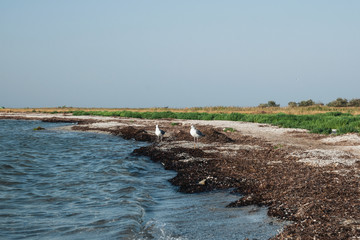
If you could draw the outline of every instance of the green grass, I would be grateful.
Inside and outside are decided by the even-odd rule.
[[[308,115],[297,115],[281,113],[273,114],[254,114],[232,113],[210,113],[188,112],[173,112],[169,111],[161,112],[144,112],[122,111],[73,111],[73,116],[85,115],[108,116],[113,116],[134,118],[153,119],[169,118],[176,119],[212,120],[221,120],[238,121],[262,123],[270,124],[285,128],[297,128],[306,129],[313,133],[330,134],[332,129],[337,129],[337,134],[342,134],[350,132],[360,132],[360,115],[351,115],[350,113],[332,112]]]
[[[235,132],[236,130],[232,128],[227,127],[226,129],[225,127],[223,131],[226,132]]]
[[[284,147],[284,145],[280,144],[278,144],[274,146],[274,149],[279,149]]]

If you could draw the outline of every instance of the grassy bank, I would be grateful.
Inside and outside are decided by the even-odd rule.
[[[180,119],[207,120],[221,120],[238,121],[262,123],[266,123],[286,128],[299,128],[306,129],[313,133],[329,134],[333,129],[337,129],[337,134],[342,134],[352,132],[360,132],[360,116],[354,116],[349,113],[333,112],[323,113],[319,114],[299,115],[279,113],[275,114],[255,114],[233,113],[218,113],[196,112],[175,112],[171,111],[157,112],[114,111],[72,111],[73,115],[78,116],[83,115],[106,116],[113,116],[148,119],[165,119],[163,118]]]
[[[309,130],[309,132],[326,134],[330,133],[332,129],[337,129],[337,133],[342,134],[350,132],[360,132],[360,108],[356,107],[332,107],[317,105],[305,107],[268,107],[264,108],[260,107],[205,107],[177,109],[163,108],[141,108],[133,109],[121,108],[117,109],[113,108],[77,108],[69,107],[47,108],[38,108],[8,109],[0,109],[0,112],[21,112],[44,113],[72,113],[76,115],[116,116],[149,119],[173,118],[178,119],[213,120],[220,120],[241,121],[262,123],[266,123],[287,128],[300,128]]]

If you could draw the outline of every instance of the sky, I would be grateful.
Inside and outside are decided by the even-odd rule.
[[[299,102],[310,99],[316,102],[327,103],[340,97],[349,99],[360,98],[360,0],[273,0],[232,0],[218,1],[212,0],[180,1],[158,0],[63,0],[59,1],[43,0],[0,0],[0,106],[15,108],[57,107],[62,106],[124,108],[169,107],[173,108],[219,106],[255,106],[272,100],[284,107],[291,101]]]

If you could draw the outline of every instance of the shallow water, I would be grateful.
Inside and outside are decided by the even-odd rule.
[[[161,164],[154,163],[146,157],[133,156],[131,153],[134,149],[147,144],[103,134],[55,130],[53,128],[69,124],[57,123],[45,123],[38,121],[0,120],[0,239],[245,239],[266,239],[275,235],[283,224],[266,216],[266,209],[252,206],[244,208],[224,208],[227,204],[240,197],[226,191],[195,194],[181,194],[167,180],[175,176],[175,172],[164,170]],[[38,125],[47,129],[42,131],[33,131]]]

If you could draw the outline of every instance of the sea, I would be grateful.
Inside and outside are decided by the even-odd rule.
[[[177,175],[175,171],[164,170],[162,164],[153,162],[147,157],[136,156],[132,154],[133,150],[149,144],[132,140],[125,140],[120,137],[104,134],[85,132],[66,131],[61,129],[70,123],[52,123],[37,121],[13,120],[0,120],[0,239],[165,239],[267,239],[277,234],[286,224],[274,218],[267,217],[267,207],[250,206],[238,208],[226,208],[226,205],[240,198],[240,195],[232,194],[231,190],[189,194],[180,193],[176,187],[167,181]],[[40,126],[45,130],[33,130]]]

